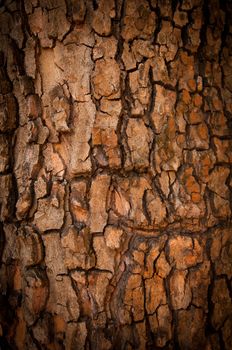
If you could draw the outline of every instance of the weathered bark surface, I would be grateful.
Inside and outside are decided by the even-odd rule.
[[[48,0],[0,1],[0,259],[0,347],[24,350],[49,349],[97,349],[205,349],[209,350],[232,349],[232,227],[231,223],[232,105],[232,1],[182,0]]]

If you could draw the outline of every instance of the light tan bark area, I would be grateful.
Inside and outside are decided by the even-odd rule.
[[[0,4],[0,300],[0,349],[26,350],[111,350],[154,349],[207,350],[232,349],[232,227],[231,223],[232,105],[232,2],[216,0],[2,0]]]

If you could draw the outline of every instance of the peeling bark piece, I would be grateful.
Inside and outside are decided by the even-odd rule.
[[[179,270],[184,270],[190,267],[202,262],[203,260],[203,249],[200,245],[197,239],[184,236],[179,236],[175,238],[171,238],[169,241],[169,259],[172,264],[175,264],[175,267]]]
[[[34,222],[37,228],[43,233],[48,230],[60,229],[62,227],[64,218],[64,195],[65,193],[63,184],[54,183],[52,188],[52,192],[49,198],[41,199],[38,200],[38,208],[34,218]]]
[[[118,64],[114,59],[107,58],[105,59],[101,59],[96,62],[94,71],[92,77],[92,81],[94,89],[94,95],[96,99],[100,99],[103,96],[110,98],[116,98],[120,97],[120,70]]]
[[[187,271],[181,271],[175,270],[172,275],[170,279],[170,294],[171,298],[172,306],[174,310],[185,309],[188,307],[191,301],[192,296],[190,287],[189,282],[187,279]]]
[[[149,166],[149,155],[150,145],[152,141],[152,137],[151,134],[144,124],[143,120],[139,119],[129,119],[127,127],[126,132],[128,139],[128,143],[131,153],[131,162],[128,158],[126,165],[129,166],[130,162],[132,166],[136,169],[143,169]]]
[[[164,280],[160,277],[156,275],[154,277],[145,281],[146,299],[146,309],[148,314],[153,314],[157,309],[160,305],[165,304],[167,303],[166,290],[165,292]]]
[[[106,175],[98,175],[92,182],[90,192],[90,231],[93,232],[103,232],[103,230],[106,225],[108,214],[107,216],[106,208],[106,204],[107,196],[111,179],[110,176]]]

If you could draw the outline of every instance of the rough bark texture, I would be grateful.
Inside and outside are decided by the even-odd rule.
[[[0,257],[2,262],[0,272],[0,349],[39,350],[162,349],[205,349],[209,350],[232,349],[232,227],[231,223],[232,105],[232,1],[206,0],[15,0],[0,1]]]

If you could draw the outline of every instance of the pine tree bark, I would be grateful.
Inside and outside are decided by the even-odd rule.
[[[25,350],[50,349],[82,350],[131,349],[203,349],[212,350],[232,348],[232,227],[231,223],[232,105],[232,1],[171,0],[2,0],[0,4],[0,220],[0,348]]]

